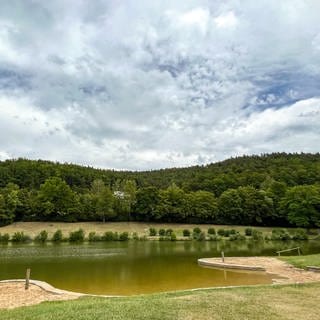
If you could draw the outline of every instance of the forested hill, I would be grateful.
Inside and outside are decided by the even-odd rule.
[[[138,187],[153,186],[160,189],[167,188],[170,184],[174,183],[187,191],[203,190],[212,191],[217,197],[226,189],[249,185],[257,187],[265,180],[271,178],[277,181],[285,183],[289,186],[320,183],[320,154],[297,154],[275,153],[258,156],[245,156],[229,159],[224,161],[203,166],[195,166],[184,168],[173,168],[139,172],[107,170],[99,169],[71,164],[37,160],[31,160],[23,159],[0,161],[0,187],[4,187],[10,182],[17,184],[20,188],[37,189],[47,178],[55,176],[61,177],[72,188],[76,190],[90,188],[94,179],[102,179],[106,185],[111,187],[119,180],[135,180]]]
[[[304,226],[320,226],[320,203],[317,202],[320,197],[320,154],[295,154],[276,153],[257,156],[245,156],[203,166],[196,166],[185,168],[175,168],[138,172],[105,170],[71,164],[63,164],[40,160],[39,161],[23,159],[0,161],[0,225],[15,220],[61,220],[70,221],[103,219],[116,220],[140,220],[200,222],[251,224],[290,224]],[[301,206],[305,197],[309,197],[310,207],[305,206],[304,210],[307,217],[289,217],[289,207],[293,209],[289,197],[298,201]],[[311,218],[311,211],[315,216]]]

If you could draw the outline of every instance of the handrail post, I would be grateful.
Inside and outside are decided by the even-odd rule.
[[[31,270],[30,268],[27,268],[26,273],[25,288],[26,291],[29,287],[30,276]]]

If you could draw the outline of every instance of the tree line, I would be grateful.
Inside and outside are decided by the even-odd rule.
[[[0,162],[0,224],[4,225],[16,221],[148,221],[227,224],[311,227],[320,227],[320,154],[282,154],[240,157],[205,166],[157,170],[146,172],[112,171],[59,163],[21,159]]]

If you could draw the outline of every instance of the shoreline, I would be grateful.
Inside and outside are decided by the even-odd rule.
[[[222,263],[221,258],[205,258],[197,260],[199,264],[205,267],[234,270],[235,271],[242,271],[240,270],[251,272],[258,271],[265,272],[272,275],[277,276],[273,280],[272,278],[273,284],[288,284],[301,283],[316,282],[320,281],[320,273],[314,271],[297,268],[290,264],[274,257],[226,257],[224,263]]]
[[[30,286],[28,290],[24,289],[25,279],[0,280],[0,309],[9,309],[38,304],[45,301],[56,301],[77,299],[81,297],[98,297],[113,298],[126,297],[128,296],[108,295],[99,295],[82,293],[69,291],[56,288],[44,281],[34,280],[30,279]],[[268,257],[231,257],[225,259],[224,265],[228,265],[235,268],[240,272],[242,267],[246,267],[242,271],[251,272],[257,272],[257,267],[262,268],[266,271],[259,270],[259,272],[265,272],[276,276],[272,280],[272,284],[264,285],[225,286],[221,287],[199,288],[166,292],[163,293],[178,292],[192,292],[201,290],[216,289],[228,289],[245,287],[272,286],[292,284],[302,284],[316,282],[320,282],[320,273],[297,268],[287,263],[276,258]],[[207,258],[198,260],[206,261],[204,267],[216,267],[221,264],[221,258]]]
[[[260,266],[250,266],[242,264],[227,263],[219,261],[218,259],[214,261],[210,260],[207,258],[200,258],[202,259],[198,259],[198,264],[201,266],[214,268],[221,269],[229,269],[233,271],[258,271],[263,272],[267,270],[264,267]]]

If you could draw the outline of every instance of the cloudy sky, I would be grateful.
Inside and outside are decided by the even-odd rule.
[[[20,157],[70,162],[108,168],[138,170],[209,163],[244,154],[256,154],[282,151],[291,152],[319,152],[320,142],[320,1],[316,0],[219,0],[121,0],[1,0],[0,8],[0,160]]]

